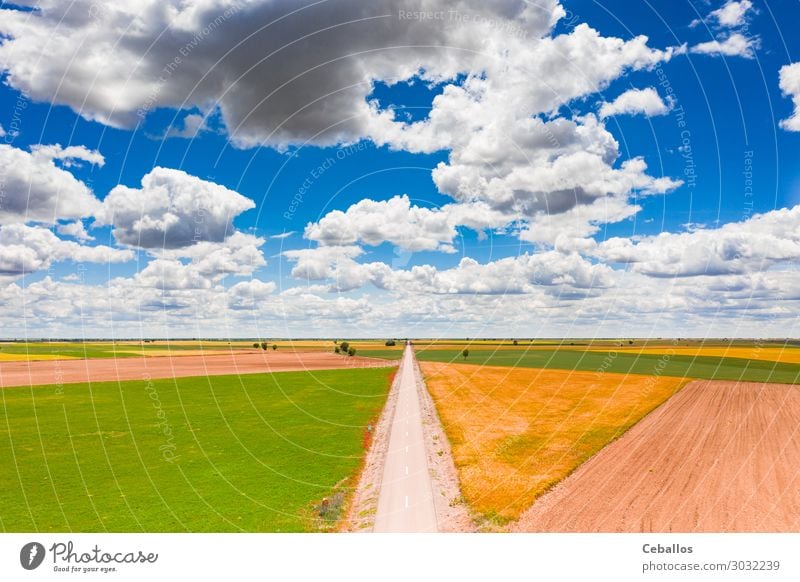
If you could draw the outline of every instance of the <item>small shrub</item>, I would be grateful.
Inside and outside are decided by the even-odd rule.
[[[350,347],[347,352],[349,356],[354,356],[356,353],[356,348],[352,347]]]
[[[345,505],[346,497],[344,492],[338,491],[330,496],[323,498],[317,507],[318,517],[329,526],[336,522],[341,517]]]

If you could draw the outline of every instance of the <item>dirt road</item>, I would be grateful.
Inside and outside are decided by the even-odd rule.
[[[397,374],[398,394],[389,440],[373,531],[378,532],[434,532],[438,530],[433,497],[433,486],[428,467],[420,401],[416,384],[413,349],[408,345],[406,349]]]
[[[232,353],[221,355],[165,356],[157,357],[16,362],[0,362],[0,387],[61,384],[182,377],[245,374],[291,371],[394,366],[394,362],[367,358],[351,357],[331,353],[313,352],[276,351],[266,352],[253,350],[253,353]]]
[[[514,528],[519,531],[618,532],[797,532],[800,528],[800,386],[712,381],[697,381],[691,383],[634,427],[620,439],[605,448],[549,493],[540,498]]]

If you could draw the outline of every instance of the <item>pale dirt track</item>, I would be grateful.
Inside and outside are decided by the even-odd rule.
[[[198,376],[229,375],[292,371],[395,366],[396,362],[366,358],[342,356],[333,353],[281,351],[257,352],[251,353],[232,353],[221,355],[144,357],[134,358],[12,362],[0,362],[0,388],[23,386],[133,380]]]
[[[414,360],[410,370],[406,364],[395,377],[383,411],[374,431],[374,435],[343,530],[348,531],[420,531],[461,532],[474,531],[475,527],[460,492],[457,472],[448,440],[443,430],[434,404],[418,366]],[[421,424],[422,442],[427,464],[427,472],[422,466],[424,460],[415,455],[420,443],[414,443],[414,459],[410,458],[412,444],[408,442],[408,453],[405,453],[405,442],[411,434],[412,417],[403,411],[403,402],[407,410],[413,393],[410,389],[409,376],[415,387],[418,401],[419,417],[414,420]],[[427,501],[429,489],[435,516],[430,514],[431,508]],[[409,507],[405,507],[405,495],[408,495]],[[392,498],[398,507],[392,510]],[[404,398],[398,409],[401,392]],[[379,515],[379,502],[383,503]],[[415,428],[415,438],[420,438]],[[412,497],[416,505],[411,507]]]
[[[635,426],[620,439],[605,448],[549,493],[540,498],[515,526],[516,531],[585,532],[793,532],[800,530],[800,386],[712,381],[694,381]]]
[[[396,377],[397,397],[389,437],[374,525],[374,532],[434,532],[438,530],[433,495],[433,487],[427,462],[427,453],[422,422],[422,411],[416,382],[414,353],[411,346],[407,346]]]

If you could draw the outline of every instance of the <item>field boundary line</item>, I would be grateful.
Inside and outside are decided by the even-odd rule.
[[[451,447],[434,402],[426,384],[418,361],[414,358],[413,371],[420,404],[428,468],[433,489],[433,499],[438,530],[440,532],[475,532],[477,528],[461,493],[457,470],[453,459]]]

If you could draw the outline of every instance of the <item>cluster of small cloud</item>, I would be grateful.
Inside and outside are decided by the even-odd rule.
[[[0,225],[0,276],[15,279],[23,275],[47,270],[55,262],[70,260],[78,262],[95,263],[126,262],[134,258],[132,251],[112,248],[107,246],[87,246],[71,241],[62,240],[46,228],[17,223]]]
[[[84,182],[77,179],[69,170],[82,162],[103,165],[104,159],[99,153],[80,146],[63,147],[57,145],[35,146],[29,152],[9,145],[0,145],[0,159],[4,160],[5,183],[0,230],[0,278],[12,284],[21,277],[50,269],[54,263],[69,261],[77,263],[123,263],[132,261],[141,250],[151,259],[129,282],[133,287],[165,290],[210,289],[228,275],[249,276],[266,262],[260,249],[265,240],[237,230],[232,223],[236,217],[255,206],[253,201],[236,192],[178,170],[156,167],[141,179],[141,189],[118,185],[101,201]],[[91,228],[111,226],[116,247],[86,244],[95,239],[87,231],[87,222]]]
[[[245,281],[226,289],[221,286],[203,289],[164,291],[134,284],[129,278],[116,278],[101,286],[83,285],[46,278],[23,288],[15,284],[0,288],[0,301],[5,307],[0,317],[9,332],[24,331],[24,322],[8,313],[25,313],[28,322],[36,320],[55,335],[81,329],[98,336],[130,336],[131,328],[142,327],[150,336],[245,335],[257,336],[267,330],[271,335],[328,337],[369,333],[388,335],[428,336],[432,334],[478,336],[482,335],[615,336],[624,327],[625,335],[662,336],[701,333],[721,337],[757,333],[781,337],[797,335],[796,301],[800,300],[800,274],[795,271],[657,279],[633,272],[613,271],[614,285],[608,288],[554,294],[556,287],[532,285],[527,293],[434,293],[379,291],[369,295],[326,294],[314,285],[277,292],[271,282]]]
[[[715,39],[692,46],[689,50],[694,53],[718,56],[753,58],[760,44],[758,37],[747,36],[747,30],[750,17],[758,12],[750,0],[728,0],[723,6],[710,12],[704,20],[697,19],[691,23],[692,27],[703,24],[714,32]]]
[[[621,160],[619,144],[604,124],[613,115],[665,116],[675,104],[651,87],[629,89],[583,115],[564,113],[574,101],[590,99],[630,72],[650,70],[688,52],[752,58],[759,39],[747,36],[747,21],[756,12],[750,0],[729,1],[706,17],[716,38],[690,47],[652,48],[645,36],[623,39],[604,36],[584,23],[560,35],[553,31],[565,12],[557,0],[487,2],[456,0],[447,9],[476,17],[449,23],[398,18],[396,2],[348,0],[299,6],[292,2],[188,2],[149,0],[132,8],[125,2],[109,2],[96,11],[92,0],[39,0],[36,12],[0,9],[0,63],[9,85],[38,100],[67,105],[84,118],[120,128],[132,128],[156,106],[191,111],[165,136],[192,138],[206,129],[209,115],[218,115],[232,143],[239,147],[343,144],[365,139],[383,147],[417,153],[446,152],[448,157],[431,172],[438,191],[453,201],[434,209],[416,204],[405,194],[381,201],[365,199],[345,209],[331,211],[303,229],[311,247],[284,251],[295,279],[308,285],[286,289],[256,276],[265,263],[263,238],[237,230],[234,221],[256,204],[239,193],[176,169],[157,167],[142,177],[139,187],[118,185],[101,200],[69,171],[81,163],[103,165],[103,155],[81,146],[41,145],[28,151],[0,144],[0,163],[5,169],[6,202],[0,210],[0,275],[8,283],[0,293],[4,313],[20,308],[52,325],[94,315],[122,322],[161,317],[171,327],[238,325],[241,321],[299,319],[323,333],[379,320],[396,326],[399,314],[417,321],[469,326],[490,320],[493,313],[530,315],[534,309],[544,309],[555,329],[576,320],[614,322],[641,314],[688,312],[705,318],[717,310],[752,309],[747,317],[771,317],[784,307],[752,301],[796,276],[788,270],[800,255],[800,207],[775,211],[717,228],[596,242],[593,237],[602,226],[628,219],[640,212],[638,197],[664,195],[681,186],[680,180],[652,174],[642,157]],[[463,229],[511,231],[538,251],[481,263],[466,257],[449,269],[426,265],[395,269],[381,261],[366,262],[366,248],[389,244],[403,250],[455,253]],[[113,277],[103,287],[49,278],[23,286],[16,279],[60,261],[125,262],[143,256],[147,263],[131,277]],[[414,79],[442,85],[426,119],[412,121],[369,99],[376,81],[393,84]],[[795,113],[781,124],[785,129],[800,130],[800,69],[794,64],[781,69],[780,86],[795,101]],[[110,226],[117,247],[92,245],[91,227]],[[437,0],[414,0],[402,9],[411,14],[439,8]],[[652,293],[666,276],[672,279],[671,294]],[[523,34],[509,35],[497,22],[512,24]],[[91,45],[93,59],[73,57]],[[374,295],[355,293],[370,285]]]
[[[697,228],[681,233],[663,232],[655,236],[643,237],[636,240],[617,238],[612,238],[598,244],[592,249],[591,254],[609,263],[621,263],[630,264],[634,271],[656,277],[684,277],[726,275],[739,275],[766,272],[775,267],[796,265],[800,256],[800,205],[791,208],[781,209],[753,216],[747,220],[729,223],[715,229]]]

